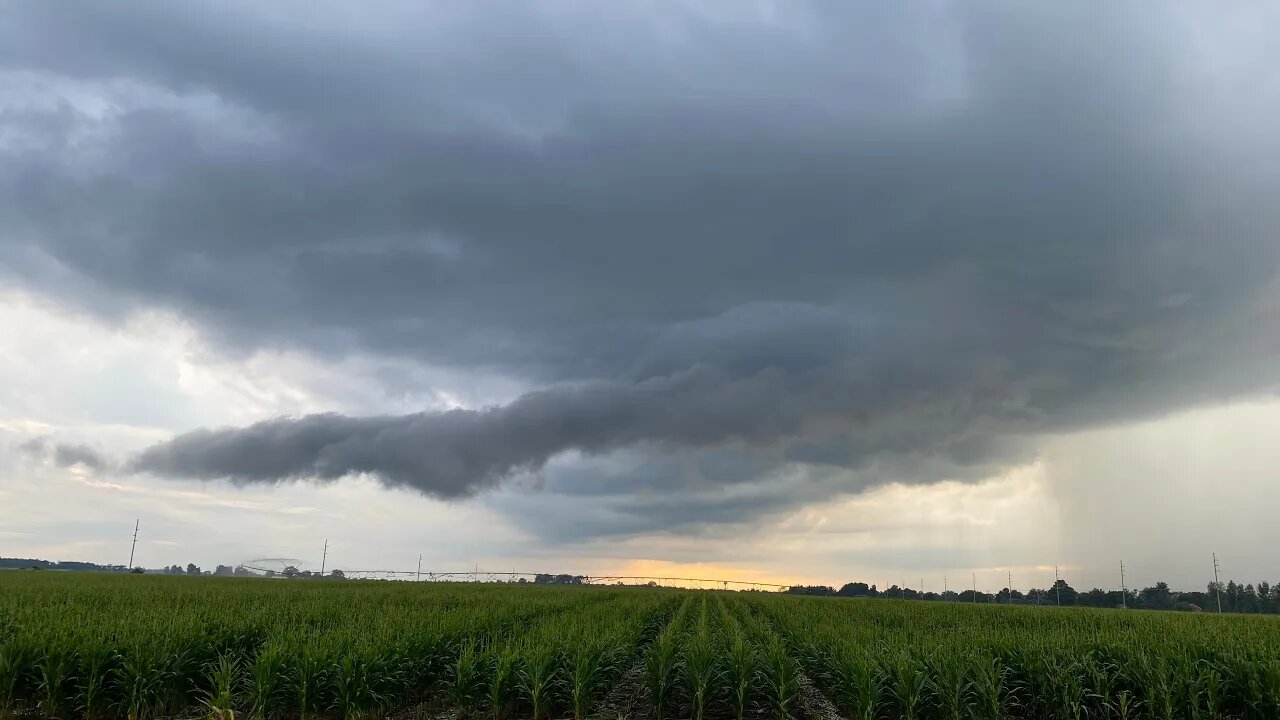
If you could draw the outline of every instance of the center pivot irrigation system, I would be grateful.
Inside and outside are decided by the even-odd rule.
[[[688,588],[713,589],[748,589],[778,592],[787,591],[791,586],[782,584],[737,580],[659,576],[624,576],[618,575],[596,576],[550,573],[536,573],[509,571],[491,571],[479,570],[452,572],[380,570],[344,570],[342,575],[349,579],[390,579],[435,582],[466,582],[517,583],[521,580],[533,583],[538,577],[571,578],[573,583],[558,583],[563,584],[623,585],[654,583],[660,585],[671,585]],[[245,564],[241,566],[256,572],[279,575],[280,570]]]

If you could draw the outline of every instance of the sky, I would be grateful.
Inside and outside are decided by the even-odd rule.
[[[1211,581],[1213,552],[1229,578],[1280,581],[1273,552],[1280,422],[1280,146],[1275,7],[1110,2],[1029,3],[666,2],[264,3],[8,3],[0,10],[0,555],[125,563],[138,518],[137,565],[233,564],[277,557],[329,568],[467,570],[707,577],[767,582],[968,587],[1048,587],[1057,568],[1076,587],[1117,587],[1122,560],[1131,586],[1163,580],[1190,590]]]

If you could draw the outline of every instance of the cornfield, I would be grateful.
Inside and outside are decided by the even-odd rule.
[[[625,714],[647,720],[751,720],[824,717],[820,701],[848,720],[1053,718],[1280,719],[1280,618],[949,604],[630,588],[426,584],[386,582],[297,582],[242,579],[15,572],[0,574],[0,717],[123,719],[186,717],[278,719],[366,717],[419,707],[464,718],[527,720],[603,718],[607,695],[637,698]]]

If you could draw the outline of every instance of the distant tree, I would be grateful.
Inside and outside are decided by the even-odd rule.
[[[296,577],[299,573],[298,567],[290,565],[285,567],[282,573],[286,578],[292,578]]]
[[[1099,588],[1094,588],[1079,595],[1079,604],[1090,607],[1106,607],[1108,604],[1107,591]]]
[[[219,564],[214,571],[212,575],[219,576],[232,576],[234,573],[233,567]]]
[[[1073,605],[1077,604],[1078,592],[1068,584],[1065,580],[1059,579],[1054,584],[1046,593],[1045,598],[1045,603],[1056,603],[1060,600],[1061,605]]]
[[[339,569],[335,569],[330,572],[330,577],[334,579],[345,579],[345,575],[343,571]]]
[[[1155,586],[1145,588],[1141,591],[1142,607],[1147,609],[1164,610],[1172,609],[1174,605],[1174,597],[1169,588],[1168,584],[1164,582],[1157,582]]]
[[[1276,604],[1277,597],[1274,589],[1267,581],[1263,581],[1258,584],[1257,592],[1259,600],[1259,611],[1265,613],[1273,613],[1277,611]]]
[[[1261,602],[1257,590],[1251,582],[1244,586],[1241,592],[1239,607],[1239,612],[1256,613],[1260,611]]]
[[[135,567],[130,570],[131,575],[132,574],[143,574],[144,572],[143,568],[141,567]]]
[[[851,582],[842,586],[836,594],[847,597],[864,597],[872,594],[872,587],[863,582]]]
[[[582,584],[584,577],[566,574],[536,574],[534,582],[540,584],[575,584],[573,585]]]
[[[186,568],[186,573],[189,575],[201,575],[201,569],[193,563],[189,563]]]
[[[1231,612],[1238,612],[1243,588],[1232,580],[1228,582],[1224,590],[1223,597],[1224,610]]]
[[[234,575],[238,577],[252,577],[256,574],[250,570],[242,565],[237,565],[234,570]]]
[[[996,602],[1006,604],[1022,602],[1026,598],[1021,592],[1015,589],[1005,588],[999,591],[996,596]]]

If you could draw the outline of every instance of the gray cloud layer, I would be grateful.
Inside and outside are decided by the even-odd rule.
[[[43,462],[50,462],[59,467],[67,468],[80,465],[93,470],[104,470],[112,467],[112,462],[95,449],[83,444],[74,444],[57,442],[48,437],[37,437],[17,445],[19,452]]]
[[[758,447],[813,433],[854,432],[857,439],[876,433],[887,436],[864,451],[885,451],[896,445],[915,450],[949,445],[957,454],[986,450],[986,436],[965,437],[975,417],[1021,419],[1023,411],[989,388],[977,387],[963,397],[946,398],[953,388],[945,385],[929,390],[936,378],[904,378],[901,384],[922,397],[908,419],[907,438],[885,427],[899,411],[901,389],[881,388],[893,371],[859,373],[851,368],[794,373],[773,369],[736,379],[719,370],[700,366],[673,376],[647,379],[633,384],[593,383],[530,393],[505,406],[478,411],[460,410],[395,417],[355,418],[332,414],[270,420],[241,429],[195,431],[145,451],[132,462],[133,469],[167,475],[266,481],[311,477],[331,479],[358,473],[374,473],[388,482],[447,497],[469,494],[494,484],[518,471],[541,469],[552,456],[572,450],[594,455],[649,442],[671,448],[707,448],[733,442]],[[941,405],[933,416],[926,414],[928,404]]]
[[[119,6],[31,3],[6,6],[0,28],[4,141],[0,143],[0,278],[113,318],[154,305],[183,312],[230,353],[275,345],[335,356],[357,349],[461,368],[479,366],[546,388],[495,409],[368,419],[326,414],[188,434],[139,455],[133,466],[164,475],[269,480],[366,472],[443,497],[463,496],[572,450],[598,455],[626,447],[711,452],[727,444],[768,450],[740,472],[763,478],[784,464],[859,468],[878,457],[946,459],[918,479],[961,474],[967,465],[1025,459],[1028,435],[1128,419],[1274,388],[1276,377],[1278,136],[1269,125],[1280,105],[1269,27],[1279,18],[1120,3],[949,5],[859,9],[844,3],[791,3],[768,12],[737,3],[560,7],[382,6],[379,16],[348,17],[340,5],[293,13],[246,3]]]

